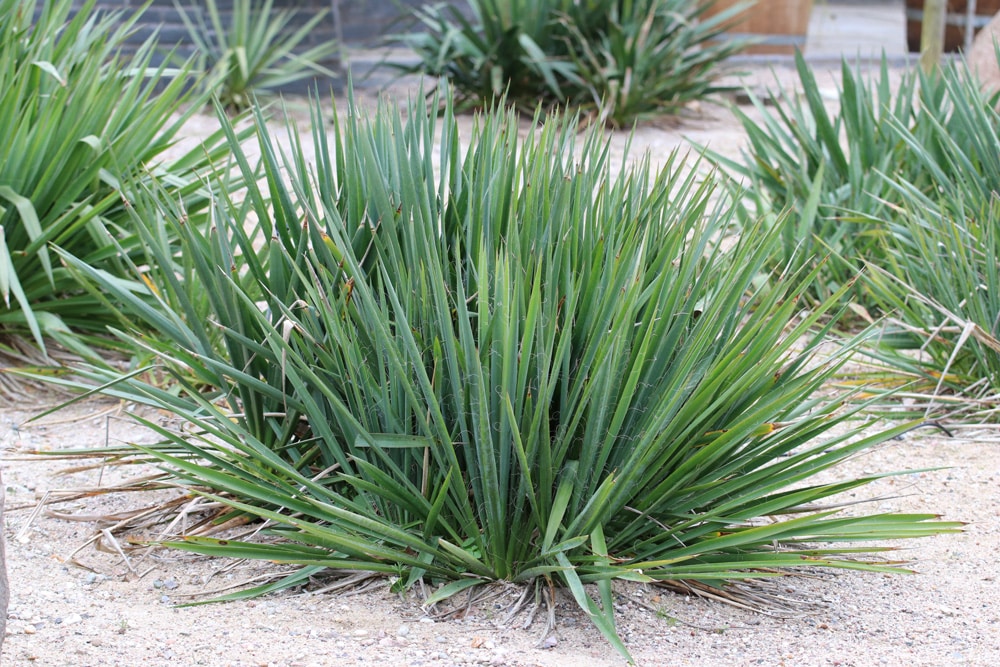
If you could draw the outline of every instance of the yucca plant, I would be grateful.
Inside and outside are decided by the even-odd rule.
[[[263,94],[311,76],[320,75],[333,78],[338,75],[323,64],[338,54],[339,45],[332,41],[325,41],[306,48],[300,48],[309,38],[310,34],[326,17],[325,12],[317,12],[301,25],[292,29],[297,10],[292,9],[274,10],[273,0],[233,0],[231,14],[222,14],[216,0],[205,0],[203,13],[200,8],[189,13],[177,4],[178,12],[196,49],[196,55],[200,68],[208,73],[204,81],[205,88],[213,92],[231,112],[249,108],[253,94]]]
[[[734,178],[733,188],[750,194],[745,200],[745,217],[752,225],[760,216],[771,216],[774,224],[782,220],[781,243],[768,267],[823,265],[818,279],[806,292],[811,299],[822,300],[855,278],[864,260],[880,265],[885,254],[883,241],[888,231],[880,221],[891,185],[888,179],[920,180],[920,168],[909,158],[910,148],[897,131],[901,127],[913,129],[916,143],[926,143],[924,126],[915,126],[922,107],[920,97],[940,104],[940,87],[935,80],[904,71],[897,84],[884,57],[875,76],[843,61],[838,91],[839,107],[831,111],[813,73],[801,54],[795,55],[802,91],[774,91],[777,104],[770,108],[758,97],[750,95],[759,119],[735,107],[734,112],[748,134],[748,145],[741,160],[733,160],[710,151],[708,155]],[[774,212],[788,209],[792,215],[778,217]]]
[[[615,174],[600,133],[579,137],[574,122],[558,118],[521,140],[515,113],[494,111],[480,117],[463,153],[449,99],[440,124],[411,104],[405,126],[397,112],[384,108],[370,121],[354,109],[328,146],[319,105],[314,106],[315,168],[309,166],[296,142],[282,161],[260,116],[257,121],[267,189],[252,180],[243,203],[216,200],[210,229],[184,225],[178,206],[156,189],[132,202],[153,269],[127,284],[67,255],[65,260],[129,318],[159,331],[170,343],[123,331],[121,337],[154,353],[181,390],[173,393],[102,367],[76,369],[103,391],[168,410],[192,425],[180,432],[149,422],[167,444],[140,449],[196,492],[221,500],[233,512],[263,519],[277,541],[247,542],[188,537],[168,545],[211,555],[262,558],[304,567],[283,582],[289,586],[320,570],[368,570],[397,576],[401,588],[423,580],[441,584],[425,602],[434,605],[461,591],[500,579],[538,587],[544,597],[552,584],[564,585],[618,650],[629,655],[615,629],[611,583],[620,580],[724,586],[728,580],[775,576],[806,566],[900,572],[900,563],[857,557],[889,549],[881,541],[957,530],[931,515],[851,514],[809,508],[813,502],[865,484],[869,478],[815,484],[812,475],[898,432],[894,429],[859,438],[858,427],[829,432],[853,418],[844,398],[819,392],[848,351],[821,360],[816,353],[833,300],[802,313],[797,300],[808,280],[759,279],[779,233],[755,228],[733,244],[718,244],[734,212],[674,156],[654,175],[646,160]],[[233,149],[248,178],[253,172],[234,136]],[[197,295],[209,294],[211,314],[196,312]],[[180,253],[161,240],[176,234],[184,240]]]
[[[717,83],[721,63],[745,47],[747,41],[721,37],[746,5],[737,5],[712,16],[705,15],[712,2],[666,2],[662,0],[629,0],[621,2],[599,3],[601,16],[596,26],[585,26],[570,14],[560,17],[559,22],[567,34],[568,54],[581,85],[570,87],[567,103],[585,110],[596,109],[599,124],[623,128],[656,115],[676,113],[691,101],[704,99],[731,89]]]
[[[533,2],[529,0],[473,0],[468,7],[470,18],[462,7],[442,3],[423,6],[414,10],[418,30],[401,36],[402,41],[416,52],[420,62],[412,67],[402,67],[404,72],[422,72],[448,80],[465,106],[485,106],[507,93],[511,102],[528,104],[533,109],[539,100],[547,100],[554,92],[558,99],[565,94],[560,87],[570,81],[578,81],[571,63],[564,57],[565,51],[555,27],[555,20],[569,4],[564,0]]]
[[[0,175],[0,335],[30,336],[43,351],[46,336],[63,336],[68,329],[85,333],[103,332],[112,319],[60,264],[51,247],[56,244],[80,259],[111,273],[121,274],[142,243],[134,232],[122,182],[141,165],[192,213],[208,204],[203,178],[228,151],[220,133],[186,155],[167,160],[163,154],[176,141],[179,129],[194,110],[180,111],[182,105],[195,99],[190,89],[190,68],[151,67],[156,41],[148,40],[129,58],[121,50],[139,15],[97,14],[93,0],[74,9],[70,0],[38,4],[29,0],[0,0]]]
[[[916,393],[928,399],[917,405],[928,415],[938,417],[961,414],[967,418],[995,419],[1000,398],[1000,298],[1000,272],[995,261],[1000,231],[1000,205],[995,199],[984,210],[957,199],[943,206],[912,189],[903,209],[890,225],[895,233],[891,261],[883,267],[870,267],[864,278],[881,309],[889,314],[883,325],[884,331],[871,355],[911,379],[909,393]]]
[[[891,232],[884,244],[888,261],[867,271],[866,282],[881,310],[891,315],[876,356],[919,380],[912,389],[934,396],[926,409],[936,414],[977,412],[981,418],[995,418],[1000,388],[1000,267],[996,262],[1000,227],[1000,113],[961,62],[941,69],[938,86],[944,92],[934,114],[927,114],[926,136],[919,137],[903,125],[895,128],[909,147],[911,166],[923,175],[917,182],[894,180],[890,215],[883,223]]]
[[[719,39],[745,5],[736,6],[711,17],[704,15],[711,3],[679,0],[546,0],[542,3],[523,0],[470,0],[468,11],[452,4],[429,5],[413,10],[420,30],[398,37],[418,54],[419,63],[401,69],[446,78],[457,92],[464,107],[492,106],[501,98],[530,113],[541,103],[548,108],[569,107],[591,113],[603,124],[622,128],[651,115],[676,112],[689,102],[723,90],[715,84],[723,60],[740,50],[745,42]]]

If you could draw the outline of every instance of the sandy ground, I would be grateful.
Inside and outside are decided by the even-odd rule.
[[[417,595],[394,595],[385,579],[373,579],[347,592],[284,592],[255,600],[193,607],[176,606],[277,570],[272,564],[223,562],[162,550],[149,553],[129,549],[126,536],[114,540],[100,533],[127,513],[180,495],[176,490],[71,498],[67,490],[134,481],[152,472],[141,467],[92,469],[57,475],[75,462],[25,460],[25,452],[102,446],[112,443],[143,441],[151,436],[123,417],[129,406],[95,399],[33,422],[29,420],[58,398],[34,392],[13,404],[0,404],[0,464],[7,489],[7,537],[12,596],[2,665],[132,666],[185,665],[235,666],[420,665],[602,666],[625,664],[566,596],[560,599],[556,629],[546,634],[541,613],[533,621],[524,613],[507,620],[504,611],[517,591],[498,591],[499,597],[473,604],[461,619],[435,620],[422,611]],[[1000,445],[995,432],[962,430],[954,440],[916,432],[877,448],[829,473],[831,479],[885,471],[939,468],[890,478],[856,491],[857,498],[882,498],[863,510],[931,512],[968,523],[965,533],[918,540],[900,545],[917,574],[912,576],[818,572],[776,581],[769,591],[797,604],[798,613],[776,617],[702,599],[633,585],[617,589],[620,632],[640,665],[883,665],[887,666],[992,665],[1000,658],[1000,586],[995,554],[1000,553]],[[658,160],[689,139],[735,155],[743,136],[727,111],[703,105],[680,119],[639,127],[632,143]],[[195,118],[191,135],[211,126],[212,118]],[[137,530],[131,537],[148,540],[159,535],[153,528]],[[40,507],[42,499],[61,501]]]

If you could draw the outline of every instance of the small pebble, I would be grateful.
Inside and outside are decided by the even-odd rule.
[[[410,631],[408,625],[402,624],[404,625],[400,625],[396,632],[397,636],[404,637],[408,635]]]
[[[551,649],[558,645],[558,641],[555,636],[550,635],[541,641],[540,648],[545,649]]]

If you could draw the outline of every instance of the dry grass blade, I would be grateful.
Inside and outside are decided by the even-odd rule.
[[[725,589],[694,581],[679,581],[657,582],[656,586],[687,595],[720,602],[748,611],[776,617],[794,617],[816,612],[822,609],[822,603],[807,600],[787,597],[787,589],[775,582],[785,577],[776,575],[776,579],[756,579],[752,581],[735,581],[728,583]],[[795,576],[817,576],[800,572]]]
[[[69,396],[70,391],[53,386],[42,379],[30,377],[22,372],[28,368],[41,373],[63,373],[72,365],[83,361],[82,357],[69,351],[54,341],[48,341],[44,351],[21,336],[0,336],[0,400],[13,402],[23,400],[24,395],[53,392]]]
[[[145,492],[167,489],[177,489],[178,485],[174,482],[164,482],[169,477],[161,473],[138,479],[133,479],[119,484],[94,487],[80,487],[48,490],[42,499],[36,503],[30,503],[18,505],[6,508],[10,511],[17,511],[29,508],[33,508],[33,513],[42,511],[45,506],[54,504],[70,502],[105,495],[114,495],[122,493]]]
[[[366,572],[349,572],[338,578],[332,583],[323,585],[310,592],[315,595],[334,594],[348,596],[361,594],[375,587],[380,588],[384,586],[384,578],[380,573]]]
[[[109,529],[101,529],[100,536],[104,539],[98,539],[96,543],[96,547],[98,551],[103,551],[119,555],[130,572],[134,575],[138,575],[138,573],[132,564],[131,560],[125,552],[117,538],[113,535]]]

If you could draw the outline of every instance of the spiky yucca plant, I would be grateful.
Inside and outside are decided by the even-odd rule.
[[[97,366],[78,370],[107,392],[171,411],[193,426],[181,432],[150,423],[168,444],[142,449],[195,492],[268,522],[274,540],[254,543],[186,537],[169,545],[205,554],[262,558],[304,566],[286,585],[324,568],[389,572],[407,587],[422,579],[441,583],[428,604],[495,580],[565,586],[622,655],[629,655],[615,628],[610,583],[696,581],[712,585],[818,566],[899,572],[899,563],[855,558],[855,554],[887,550],[880,541],[957,530],[931,515],[848,515],[808,509],[811,502],[863,485],[868,479],[811,484],[810,477],[898,431],[860,437],[856,427],[829,433],[852,417],[840,397],[818,392],[845,356],[817,360],[818,323],[834,302],[803,313],[797,301],[808,280],[759,279],[779,233],[756,228],[729,247],[718,242],[735,214],[673,156],[662,171],[652,174],[646,160],[615,173],[599,133],[579,138],[572,120],[552,120],[522,140],[514,114],[494,111],[481,116],[463,151],[449,100],[440,123],[413,104],[402,117],[385,107],[370,120],[353,108],[328,145],[318,104],[314,111],[315,168],[296,143],[282,161],[265,124],[257,118],[267,186],[252,180],[243,203],[216,200],[211,227],[185,225],[177,205],[155,189],[131,202],[148,250],[144,279],[125,284],[67,255],[65,260],[134,320],[154,328],[170,342],[120,331],[134,345],[148,349],[181,386],[171,392]],[[232,148],[248,177],[254,172],[234,137]],[[212,301],[207,318],[191,306],[202,294]],[[159,240],[174,233],[184,240],[180,254]],[[596,584],[597,602],[584,587]]]
[[[29,336],[43,350],[47,336],[59,336],[68,343],[67,330],[86,333],[103,332],[111,317],[60,265],[51,248],[55,244],[91,264],[111,272],[123,273],[127,266],[122,257],[135,256],[140,241],[122,198],[122,186],[140,165],[187,208],[195,211],[209,202],[202,177],[214,171],[227,150],[220,134],[184,155],[165,156],[193,109],[177,111],[192,100],[190,67],[153,67],[156,42],[150,38],[129,58],[124,53],[125,42],[140,14],[126,18],[119,13],[99,14],[90,0],[75,8],[70,0],[43,3],[41,7],[32,0],[0,0],[0,167],[0,335]],[[0,354],[8,348],[0,341]]]
[[[922,82],[918,73],[893,73],[884,58],[876,75],[843,61],[838,92],[839,108],[831,110],[810,66],[799,53],[795,58],[802,91],[775,91],[776,105],[768,108],[763,100],[751,95],[757,115],[734,109],[749,138],[741,159],[734,160],[709,151],[710,158],[732,175],[735,190],[747,192],[744,218],[754,225],[763,215],[781,226],[782,241],[768,265],[772,269],[793,264],[799,267],[823,266],[816,280],[807,288],[807,297],[821,301],[855,278],[864,261],[879,263],[885,252],[883,240],[889,230],[880,221],[886,195],[892,190],[888,178],[919,178],[897,126],[911,126],[921,111],[918,89],[930,100],[937,90],[932,79]],[[788,209],[793,214],[779,217],[778,212]],[[915,136],[922,138],[925,133],[921,127]]]
[[[893,233],[884,240],[886,262],[870,264],[865,281],[875,303],[890,316],[875,356],[918,380],[911,389],[931,398],[925,409],[935,415],[961,413],[996,420],[1000,385],[1000,266],[996,261],[1000,231],[1000,119],[995,98],[987,97],[962,63],[953,63],[941,68],[935,81],[936,105],[925,104],[924,128],[910,128],[900,123],[894,128],[908,147],[913,179],[893,178],[890,208],[881,223]]]
[[[467,9],[451,4],[430,4],[413,10],[419,30],[398,37],[419,56],[418,64],[402,66],[403,71],[447,78],[466,107],[491,106],[501,99],[530,113],[540,104],[548,108],[576,109],[593,115],[599,123],[622,128],[652,116],[678,112],[684,105],[725,89],[717,84],[723,61],[745,46],[745,41],[720,38],[749,2],[707,16],[711,1],[663,0],[470,0]]]
[[[253,95],[262,95],[292,83],[316,76],[334,78],[338,74],[324,65],[337,56],[340,45],[332,41],[323,41],[305,48],[311,33],[328,16],[322,12],[315,13],[297,28],[293,24],[297,12],[293,9],[274,10],[274,0],[233,0],[230,14],[223,13],[216,0],[206,0],[204,10],[197,8],[189,12],[178,6],[180,16],[196,49],[196,60],[207,75],[203,86],[216,96],[231,113],[249,108]]]

